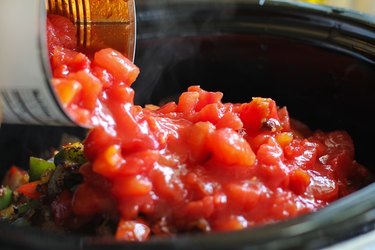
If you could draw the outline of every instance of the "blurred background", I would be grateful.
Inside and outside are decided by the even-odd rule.
[[[362,12],[373,15],[375,16],[375,0],[296,0],[302,2],[307,2],[317,4],[321,4],[340,7],[353,9]]]

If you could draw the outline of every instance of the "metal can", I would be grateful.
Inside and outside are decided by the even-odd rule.
[[[71,19],[77,27],[77,46],[87,49],[96,50],[106,47],[114,48],[126,55],[129,59],[134,59],[136,29],[135,20],[135,6],[133,0],[114,0],[110,1],[92,0],[1,0],[0,5],[0,95],[3,123],[20,124],[53,125],[77,125],[63,109],[55,95],[50,83],[52,76],[48,55],[46,32],[46,19],[47,13],[62,15]]]

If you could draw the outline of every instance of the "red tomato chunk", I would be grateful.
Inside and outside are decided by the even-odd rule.
[[[85,153],[89,161],[81,171],[85,181],[73,193],[72,198],[68,195],[60,196],[54,204],[54,209],[66,211],[57,220],[70,216],[94,218],[96,214],[109,212],[114,206],[119,219],[116,239],[142,241],[153,235],[168,235],[198,230],[206,232],[236,230],[286,219],[318,210],[331,202],[360,188],[368,172],[354,160],[354,150],[352,140],[346,132],[340,131],[326,133],[318,131],[306,137],[291,125],[287,109],[278,107],[273,99],[256,97],[249,102],[241,104],[222,103],[222,93],[206,91],[194,85],[181,95],[177,103],[171,102],[160,107],[152,105],[143,108],[134,104],[131,86],[139,74],[139,68],[118,52],[111,49],[100,50],[90,59],[72,48],[71,26],[54,17],[50,18],[48,25],[51,62],[54,76],[53,85],[63,105],[72,117],[81,124],[89,124],[93,127],[84,142]],[[64,208],[70,199],[72,210]]]

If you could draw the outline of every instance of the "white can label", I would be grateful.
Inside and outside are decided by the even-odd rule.
[[[57,110],[57,114],[53,113],[56,112],[55,110],[50,108],[57,104],[51,104],[49,99],[48,101],[45,93],[39,89],[3,89],[0,94],[2,102],[3,114],[5,118],[5,122],[9,123],[22,124],[39,124],[58,125],[69,125],[69,122],[65,124],[65,117],[60,117],[59,116],[60,110]],[[61,118],[64,120],[62,122]]]

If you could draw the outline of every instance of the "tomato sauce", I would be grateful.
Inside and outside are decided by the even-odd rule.
[[[197,86],[192,86],[179,96],[178,102],[170,102],[160,107],[153,105],[142,107],[134,104],[134,90],[130,87],[139,74],[139,68],[116,50],[104,49],[89,57],[77,51],[73,29],[68,20],[57,16],[48,16],[48,37],[51,63],[53,74],[52,84],[63,106],[77,123],[93,127],[84,141],[85,154],[89,161],[79,168],[85,180],[70,194],[64,194],[62,199],[65,207],[69,207],[70,213],[79,218],[92,218],[101,213],[114,213],[119,216],[116,238],[122,240],[143,241],[154,235],[172,235],[185,232],[201,231],[205,232],[238,230],[287,219],[315,211],[344,196],[362,187],[370,174],[365,168],[354,160],[354,149],[352,139],[345,131],[324,132],[299,129],[290,118],[286,107],[280,107],[270,98],[254,97],[248,103],[236,104],[222,102],[223,93],[206,91]]]

